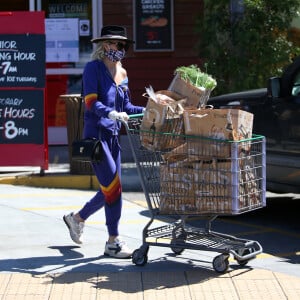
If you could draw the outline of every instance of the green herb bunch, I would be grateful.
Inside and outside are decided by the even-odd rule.
[[[192,65],[188,66],[181,66],[176,68],[175,73],[179,74],[180,78],[201,89],[206,89],[212,91],[217,85],[217,83],[215,79],[210,75],[201,71],[199,67],[196,65]]]

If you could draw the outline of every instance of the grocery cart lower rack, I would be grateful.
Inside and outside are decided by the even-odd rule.
[[[124,124],[126,129],[130,145],[141,181],[151,218],[143,230],[143,245],[134,251],[132,257],[133,263],[139,266],[145,265],[148,260],[148,252],[150,246],[170,247],[173,252],[179,256],[185,249],[211,251],[221,253],[213,259],[213,267],[216,272],[223,273],[227,271],[229,266],[229,256],[232,255],[239,265],[246,265],[249,260],[253,259],[263,251],[259,242],[237,238],[233,236],[212,231],[212,223],[219,215],[237,215],[264,207],[266,203],[265,196],[265,140],[264,136],[254,135],[250,138],[238,141],[218,140],[204,137],[164,132],[156,132],[141,129],[143,115],[134,115]],[[166,225],[153,228],[153,221],[161,216],[171,217],[172,221]],[[188,221],[194,217],[206,220],[204,228],[199,228],[188,225]],[[149,142],[153,140],[153,148]]]

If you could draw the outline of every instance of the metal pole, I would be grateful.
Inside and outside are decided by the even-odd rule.
[[[101,29],[103,25],[103,5],[102,0],[93,0],[92,3],[92,15],[93,33],[92,31],[93,38],[99,36],[100,36]]]
[[[29,11],[35,11],[35,0],[30,0],[29,3]]]

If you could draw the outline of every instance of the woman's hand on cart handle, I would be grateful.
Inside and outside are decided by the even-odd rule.
[[[119,120],[125,122],[129,119],[129,117],[126,112],[123,112],[111,111],[108,115],[109,118],[113,120]]]

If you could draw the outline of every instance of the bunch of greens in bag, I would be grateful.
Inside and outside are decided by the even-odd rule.
[[[211,91],[216,87],[217,83],[215,79],[210,75],[201,71],[199,67],[196,65],[192,65],[188,66],[181,66],[176,68],[175,73],[179,74],[180,78],[188,82],[194,86],[200,89],[206,89]]]

